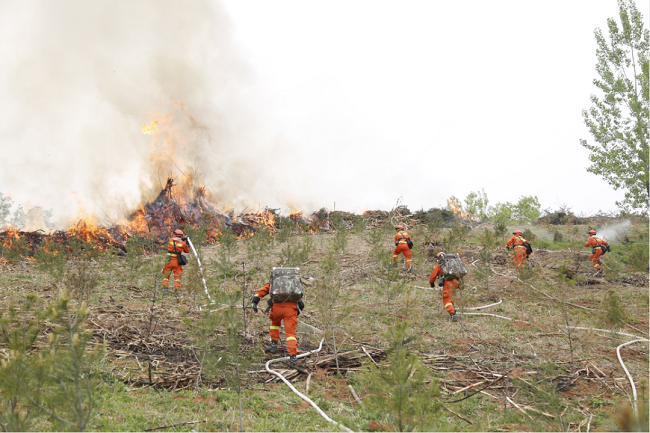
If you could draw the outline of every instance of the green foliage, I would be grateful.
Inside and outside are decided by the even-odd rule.
[[[555,230],[554,232],[553,230],[553,242],[562,242],[564,238],[564,237],[560,231],[559,230]]]
[[[518,378],[513,378],[513,383],[520,391],[520,398],[532,407],[536,408],[536,411],[526,411],[530,416],[534,417],[534,421],[544,426],[543,428],[539,427],[531,429],[538,431],[544,430],[553,431],[567,431],[570,424],[580,418],[570,399],[564,399],[559,395],[558,384],[553,380],[563,373],[558,370],[555,364],[550,361],[540,364],[540,369],[544,377],[537,380],[525,380]],[[552,415],[552,417],[544,415],[544,413]]]
[[[328,252],[321,260],[319,264],[320,270],[320,274],[315,283],[315,308],[323,327],[324,336],[332,348],[336,355],[340,346],[337,342],[340,338],[340,330],[351,310],[350,306],[341,304],[342,283],[340,271],[340,264],[337,259],[337,251],[334,249]],[[338,354],[335,359],[338,370]]]
[[[539,199],[535,196],[521,196],[518,202],[513,206],[513,218],[519,222],[519,223],[530,224],[536,221],[540,217],[541,213]]]
[[[496,225],[502,226],[506,226],[513,222],[514,216],[514,212],[513,207],[511,203],[503,203],[499,202],[491,209],[490,216],[490,220]]]
[[[36,261],[38,269],[49,274],[53,282],[61,282],[64,278],[68,261],[70,257],[70,254],[65,246],[55,241],[51,241],[48,245],[42,245],[35,251],[34,258]]]
[[[79,257],[67,262],[70,269],[66,276],[66,283],[72,295],[79,300],[89,300],[90,296],[95,290],[99,284],[100,279],[98,274],[93,269],[93,261],[87,257]]]
[[[619,296],[614,289],[610,289],[604,301],[602,315],[602,320],[613,330],[616,325],[622,320],[625,314],[622,306],[621,301]]]
[[[136,235],[127,239],[126,246],[127,253],[125,257],[125,261],[128,269],[129,280],[133,281],[135,277],[145,264],[144,253],[144,238]]]
[[[430,430],[439,414],[440,406],[436,399],[440,395],[436,381],[428,383],[429,372],[416,355],[410,352],[406,342],[413,340],[414,336],[408,334],[408,322],[402,322],[390,327],[387,336],[389,342],[388,357],[388,367],[381,369],[376,368],[373,364],[369,364],[367,369],[363,376],[369,395],[363,402],[396,431]]]
[[[644,20],[633,0],[619,0],[619,11],[620,25],[613,17],[607,20],[609,35],[609,42],[598,27],[594,33],[598,44],[596,70],[600,78],[593,81],[601,93],[601,97],[591,94],[592,107],[582,112],[585,123],[596,143],[590,146],[585,139],[580,141],[582,145],[591,151],[589,172],[601,176],[616,189],[622,188],[626,190],[625,199],[617,204],[627,210],[634,208],[648,212],[649,182],[648,118],[650,113],[648,48],[649,32],[644,27]]]
[[[253,263],[257,269],[261,266],[263,257],[265,256],[273,245],[273,238],[271,235],[270,231],[260,227],[256,232],[246,243],[246,251],[248,260]]]
[[[55,302],[48,303],[41,314],[32,311],[36,301],[35,295],[28,296],[22,308],[22,315],[15,309],[10,308],[8,316],[3,316],[0,322],[0,337],[3,343],[12,348],[9,358],[1,361],[0,382],[5,392],[0,394],[3,407],[14,408],[10,413],[3,412],[0,418],[15,428],[25,429],[29,424],[32,412],[46,416],[56,430],[85,431],[94,413],[94,391],[97,384],[95,372],[92,368],[93,363],[102,355],[104,348],[98,345],[89,348],[92,331],[86,329],[83,321],[87,318],[89,311],[84,302],[77,308],[70,306],[70,299],[63,290]],[[45,329],[42,319],[48,319],[48,326],[53,328],[46,346],[38,352],[32,350],[37,338]],[[17,413],[16,408],[25,409]]]
[[[489,201],[486,194],[484,188],[480,191],[476,192],[470,192],[465,199],[465,210],[470,213],[482,219],[487,219],[489,211]]]
[[[649,269],[649,263],[650,261],[648,245],[647,243],[645,244],[633,244],[626,247],[626,252],[623,258],[624,263],[630,265],[635,271],[642,272],[647,272]]]
[[[233,231],[228,229],[224,225],[220,229],[220,234],[218,237],[219,246],[220,246],[217,256],[216,264],[219,273],[225,277],[233,275],[236,271],[235,266],[232,260],[233,253],[237,245],[237,236]]]
[[[462,241],[466,240],[467,237],[471,231],[471,227],[461,224],[456,220],[443,239],[443,243],[444,251],[448,253],[453,253],[457,252],[456,249]]]
[[[525,229],[522,233],[523,234],[523,238],[530,242],[536,241],[538,238],[538,236],[532,232],[533,231],[529,229]]]
[[[218,305],[225,305],[217,312],[210,312],[207,308],[199,321],[188,319],[184,321],[190,329],[191,339],[196,348],[197,356],[200,360],[201,366],[201,371],[197,380],[197,387],[202,380],[210,384],[218,383],[221,379],[225,380],[228,386],[237,392],[239,413],[240,429],[244,431],[242,412],[242,393],[247,372],[251,363],[261,360],[254,355],[260,351],[254,350],[243,351],[243,347],[245,343],[243,315],[241,308],[243,292],[236,290],[224,290],[213,295]]]
[[[290,242],[286,242],[281,249],[277,265],[291,267],[297,267],[309,260],[309,255],[312,251],[314,246],[312,236],[306,234],[296,238]]]

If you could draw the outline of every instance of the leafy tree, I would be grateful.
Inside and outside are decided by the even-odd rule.
[[[465,199],[465,203],[466,211],[480,218],[485,219],[488,217],[489,207],[488,208],[489,201],[486,194],[483,188],[480,192],[470,192]]]
[[[537,196],[522,196],[519,200],[516,205],[513,206],[513,218],[522,223],[526,223],[530,224],[537,220],[541,214],[540,208],[540,204]]]
[[[4,225],[10,213],[10,210],[12,205],[12,201],[9,197],[5,197],[1,192],[0,194],[0,226]]]
[[[592,145],[581,139],[581,145],[591,150],[589,172],[603,176],[606,181],[616,189],[622,188],[626,190],[625,199],[617,204],[625,209],[636,208],[648,212],[649,183],[648,154],[649,80],[648,49],[649,31],[643,28],[643,18],[632,0],[618,0],[620,24],[613,18],[608,18],[609,41],[607,41],[600,28],[594,31],[598,45],[596,70],[599,76],[593,83],[602,91],[602,98],[591,94],[592,107],[588,110],[583,110],[583,118],[596,143]]]

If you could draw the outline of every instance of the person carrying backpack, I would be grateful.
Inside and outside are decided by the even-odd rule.
[[[183,261],[184,257],[181,253],[185,253],[189,254],[190,250],[187,243],[187,239],[183,234],[182,230],[178,229],[173,233],[176,235],[169,240],[167,253],[168,261],[165,265],[162,271],[163,276],[162,285],[164,294],[168,293],[169,281],[169,277],[173,271],[174,277],[174,295],[179,295],[179,290],[181,287],[181,278],[183,274],[183,270],[182,266],[187,263]]]
[[[400,253],[403,254],[407,264],[409,273],[411,271],[412,263],[412,256],[411,249],[413,245],[410,235],[405,231],[403,225],[399,225],[395,227],[397,232],[394,239],[395,243],[395,248],[393,254],[394,267],[397,267],[397,260]]]
[[[532,250],[529,243],[523,238],[523,234],[520,230],[516,230],[511,238],[507,241],[507,245],[506,245],[508,249],[514,249],[514,261],[518,271],[518,273],[521,273],[524,267],[525,262],[528,258]]]
[[[607,242],[597,237],[596,236],[596,230],[591,230],[587,233],[590,237],[583,247],[592,247],[592,255],[589,257],[592,259],[594,268],[597,270],[597,275],[603,275],[603,271],[600,265],[600,257],[606,252],[610,250],[609,245]]]
[[[434,268],[430,276],[430,287],[435,287],[436,279],[439,279],[438,285],[443,287],[442,294],[442,300],[444,307],[449,314],[452,322],[457,322],[456,312],[452,298],[452,290],[458,289],[459,285],[459,280],[456,278],[445,279],[443,270],[441,266],[445,258],[445,253],[440,251],[437,255],[437,259],[438,263]]]
[[[280,335],[280,326],[283,320],[285,329],[287,350],[290,356],[290,362],[295,362],[298,351],[298,344],[296,332],[297,318],[300,313],[304,308],[304,303],[301,299],[296,302],[276,302],[279,300],[274,298],[273,293],[271,293],[270,314],[271,323],[269,331],[271,339],[271,344],[265,347],[265,351],[275,354],[278,353],[278,346]],[[256,314],[258,311],[258,304],[262,298],[272,292],[272,284],[275,284],[274,279],[278,280],[283,277],[275,276],[276,269],[289,269],[287,268],[274,268],[270,282],[265,284],[256,294],[252,300],[252,308]],[[289,285],[285,284],[282,288],[286,288]],[[298,282],[300,281],[298,276]]]

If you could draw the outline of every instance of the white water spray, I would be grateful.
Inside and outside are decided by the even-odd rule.
[[[596,228],[597,235],[596,236],[608,242],[620,242],[625,235],[629,232],[631,224],[631,220],[624,220],[620,222],[612,225],[603,226],[605,227]]]

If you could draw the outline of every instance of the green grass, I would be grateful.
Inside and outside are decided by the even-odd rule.
[[[542,363],[549,359],[562,365],[569,359],[568,338],[562,328],[564,321],[559,305],[509,277],[490,275],[489,291],[477,277],[471,261],[478,259],[479,230],[469,232],[459,245],[468,269],[464,299],[467,306],[486,305],[502,298],[503,304],[482,311],[531,322],[527,324],[486,316],[464,316],[462,324],[449,322],[438,291],[417,289],[412,286],[429,287],[428,278],[434,264],[425,251],[416,250],[413,274],[399,268],[399,280],[407,282],[407,289],[393,294],[387,306],[385,282],[371,253],[366,234],[350,233],[341,274],[345,287],[339,300],[352,310],[338,344],[341,351],[358,349],[354,339],[382,347],[386,344],[383,333],[402,319],[406,310],[419,337],[414,349],[422,353],[461,356],[473,345],[471,362],[466,356],[463,362],[501,372],[517,368],[535,372],[528,380],[543,380]],[[97,414],[90,425],[97,431],[132,431],[199,420],[203,423],[176,427],[171,430],[239,430],[236,392],[227,389],[171,391],[135,388],[112,373],[131,371],[134,378],[140,369],[135,362],[117,365],[110,354],[98,368],[102,373],[96,395]],[[558,266],[575,266],[577,256],[581,273],[592,268],[584,244],[586,227],[552,227],[563,232],[561,243],[545,237],[550,228],[532,226],[533,232],[539,231],[532,258],[539,263],[531,283],[538,289],[569,302],[587,305],[597,311],[569,308],[572,325],[602,328],[602,305],[608,289],[615,288],[621,296],[627,322],[648,331],[648,287],[617,283],[613,279],[639,274],[625,259],[630,251],[619,245],[604,261],[616,269],[598,285],[564,285],[558,282]],[[249,431],[327,431],[335,429],[282,384],[263,384],[266,374],[252,375],[243,394],[244,426]],[[163,262],[161,255],[141,256],[137,273],[132,273],[133,263],[123,257],[97,258],[92,271],[99,276],[99,287],[90,295],[91,319],[101,323],[100,308],[122,306],[126,312],[148,306]],[[547,430],[546,421],[535,414],[531,420],[516,409],[481,393],[456,404],[447,402],[464,394],[450,396],[442,392],[439,400],[449,408],[470,421],[471,425],[444,409],[429,430],[442,431]],[[355,430],[369,430],[378,423],[384,425],[381,415],[355,403],[346,384],[351,383],[363,399],[367,392],[352,373],[341,380],[333,376],[312,375],[309,395],[330,417]],[[62,282],[32,262],[0,268],[0,295],[5,306],[19,301],[31,289],[44,301],[55,299]],[[580,379],[563,399],[583,405],[593,413],[592,430],[618,429],[614,414],[627,400],[627,395],[616,389],[609,378],[610,391],[594,380]],[[610,338],[592,332],[574,331],[574,358],[590,360],[608,375],[622,376]],[[236,241],[231,260],[238,270],[247,261],[248,298],[267,281],[270,266],[275,265],[283,246],[274,243],[263,257],[256,257],[257,266],[248,262],[247,249],[252,240]],[[183,277],[186,293],[179,304],[174,298],[164,298],[162,321],[186,310],[189,317],[197,317],[197,306],[205,302],[202,284],[190,278],[197,270],[192,260]],[[317,233],[314,237],[308,262],[300,266],[305,277],[320,275],[319,262],[332,243],[333,235]],[[217,265],[220,246],[203,246],[202,250],[205,275],[211,291],[221,290],[224,281]],[[647,355],[627,351],[626,364],[636,379],[648,376]],[[304,322],[321,328],[316,310],[319,294],[307,287]],[[469,383],[477,377],[455,370],[431,370],[431,378]],[[249,326],[257,338],[267,339],[268,316],[257,314]],[[508,251],[506,265],[491,265],[498,273],[511,276],[516,274]],[[299,341],[316,344],[320,337],[298,325]],[[393,232],[382,233],[384,253],[391,256]],[[643,229],[633,225],[629,238],[633,246],[643,239]],[[424,227],[418,235],[444,237],[445,231],[436,235]],[[513,390],[510,395],[519,405],[528,403]],[[294,384],[299,390],[305,390],[305,376]],[[227,280],[229,286],[240,287],[241,275],[237,281]],[[551,251],[546,257],[538,253],[543,245]],[[48,424],[40,420],[35,427],[48,430]],[[618,382],[619,386],[629,391],[628,382]],[[635,333],[619,323],[618,330]],[[495,248],[495,255],[504,253],[503,246]],[[634,349],[647,353],[641,344]],[[567,249],[585,252],[573,255]],[[288,243],[296,241],[296,236],[289,236]]]

